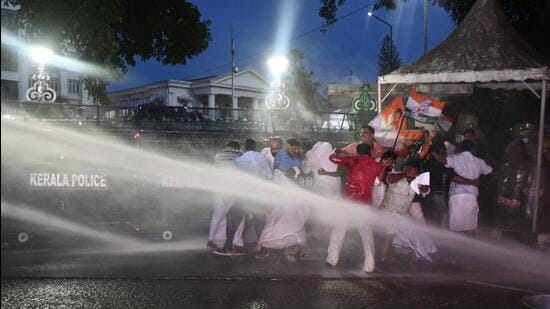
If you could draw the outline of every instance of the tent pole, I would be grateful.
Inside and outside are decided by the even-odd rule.
[[[537,158],[537,162],[535,174],[535,201],[533,215],[532,228],[532,232],[535,233],[537,232],[537,228],[539,209],[539,203],[540,199],[539,197],[541,177],[542,163],[542,158],[544,127],[544,122],[546,99],[547,94],[546,93],[547,81],[543,79],[542,83],[541,104],[540,109],[539,128],[538,137]]]
[[[395,83],[397,84],[394,84],[387,94],[379,101],[380,103],[380,108],[381,106],[381,102],[385,101],[390,95],[399,84],[400,83]]]
[[[382,113],[381,112],[381,105],[382,107],[381,100],[381,85],[379,81],[377,84],[377,88],[378,104],[378,114]]]

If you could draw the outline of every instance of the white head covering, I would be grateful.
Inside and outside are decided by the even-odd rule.
[[[333,149],[330,143],[326,142],[317,142],[306,154],[306,158],[305,160],[309,169],[313,172],[315,172],[321,168],[328,172],[335,172],[337,169],[337,165],[329,160],[329,156],[333,153]]]

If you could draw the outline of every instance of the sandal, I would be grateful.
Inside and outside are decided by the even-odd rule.
[[[269,252],[267,250],[263,250],[262,248],[262,250],[254,254],[254,258],[259,260],[263,260],[269,256]]]

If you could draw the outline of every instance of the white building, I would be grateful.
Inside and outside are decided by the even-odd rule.
[[[269,92],[270,86],[268,82],[255,71],[252,69],[247,69],[235,74],[234,87],[234,100],[231,99],[232,95],[232,89],[231,74],[216,76],[212,76],[184,81],[182,80],[170,80],[155,82],[138,87],[114,91],[107,93],[112,106],[133,108],[139,105],[149,103],[157,98],[162,98],[166,106],[184,106],[197,108],[236,109],[259,109],[263,108],[265,99]],[[234,116],[238,116],[238,112],[234,112]]]
[[[1,50],[1,95],[2,101],[6,100],[13,101],[26,101],[26,92],[32,85],[32,75],[36,72],[34,64],[23,52],[20,52],[13,46],[2,43]],[[83,73],[72,71],[55,67],[47,67],[46,71],[49,75],[51,79],[49,84],[57,93],[57,102],[77,104],[92,104],[92,100],[89,96],[82,82]],[[14,7],[6,6],[2,2],[1,13],[1,20],[2,32],[6,31],[15,36],[21,36],[23,30],[18,28],[16,16],[18,8]],[[70,56],[68,51],[64,56]]]

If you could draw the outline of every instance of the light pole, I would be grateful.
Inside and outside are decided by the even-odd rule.
[[[45,65],[52,59],[54,55],[52,51],[48,49],[41,47],[35,47],[30,49],[30,53],[31,57],[36,64],[38,73],[32,76],[33,86],[27,90],[26,95],[26,99],[29,101],[53,103],[56,99],[56,93],[54,89],[50,88],[48,83],[50,79],[49,75],[45,71]]]
[[[290,106],[289,98],[286,96],[285,91],[286,85],[282,82],[281,78],[288,66],[288,60],[283,57],[278,56],[270,58],[267,62],[269,68],[274,78],[274,81],[271,86],[272,92],[266,99],[266,108],[271,110],[280,109],[286,109]]]
[[[427,47],[428,33],[428,0],[424,0],[424,54],[428,53],[427,52],[428,46]]]
[[[387,25],[390,29],[390,38],[392,41],[392,45],[393,43],[392,32],[392,25],[384,20],[375,15],[371,12],[370,11],[366,14],[370,17],[373,17]]]

